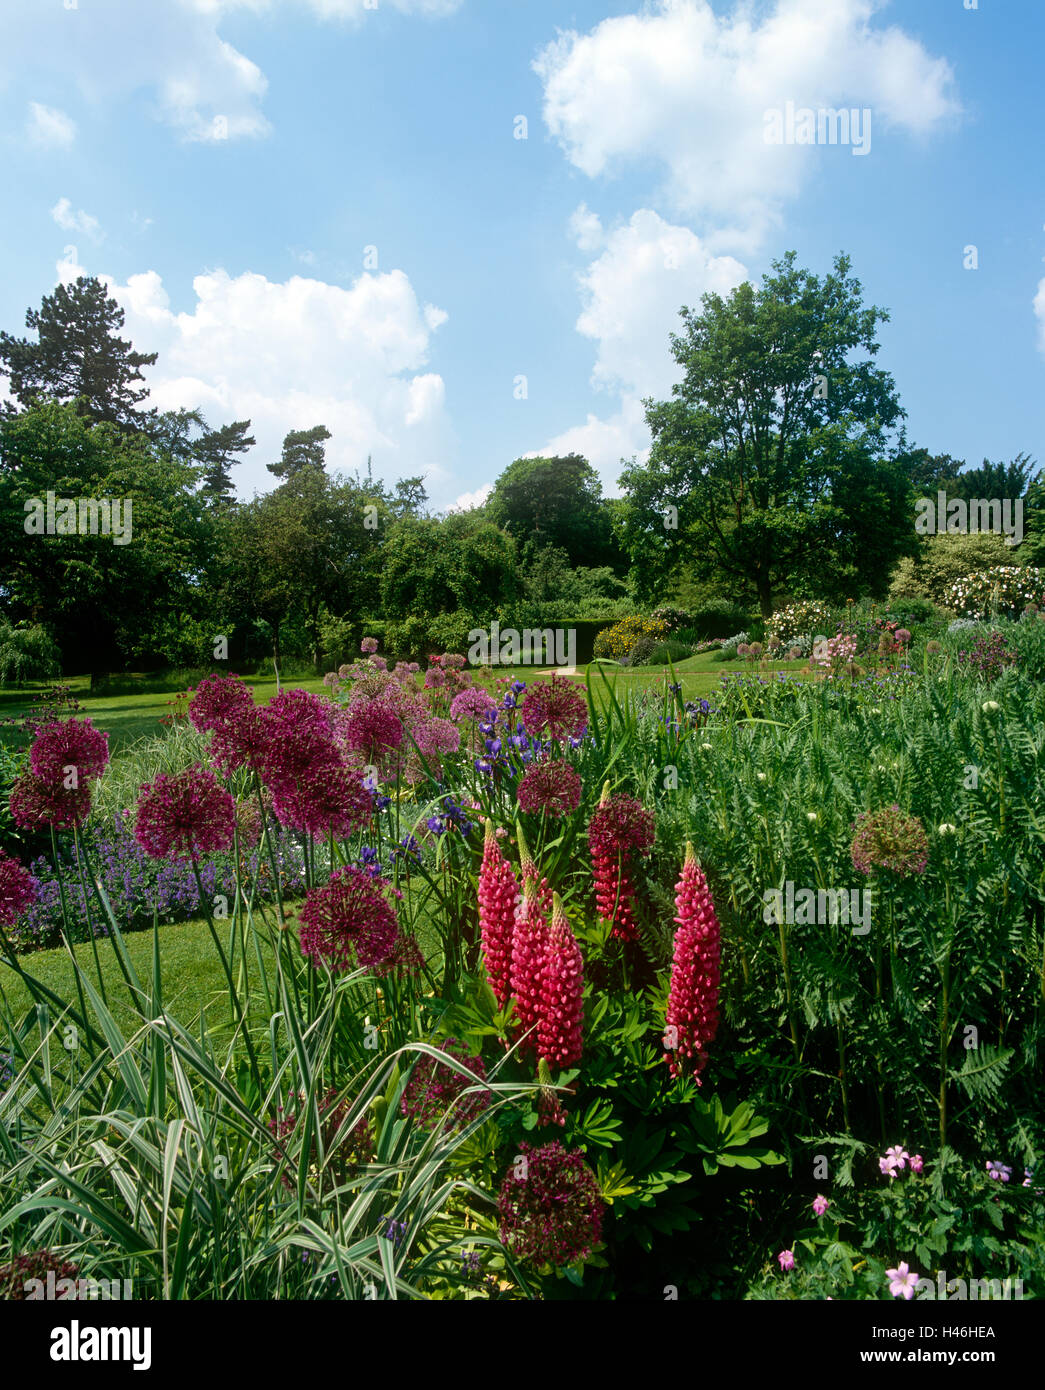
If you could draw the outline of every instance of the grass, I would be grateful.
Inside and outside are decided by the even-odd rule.
[[[222,1032],[229,1028],[229,988],[205,921],[193,920],[162,926],[159,932],[165,1009],[186,1027],[196,1029],[202,1009],[212,1027]],[[62,947],[19,957],[23,969],[62,997],[76,999],[74,977],[67,949]],[[121,1030],[133,1034],[138,1021],[112,945],[99,940],[99,958],[109,1006]],[[127,952],[143,986],[148,989],[152,980],[153,932],[143,931],[123,935]],[[28,990],[8,963],[0,957],[0,990],[7,1006],[17,1018],[33,1006]],[[97,986],[97,974],[90,942],[73,946],[77,962],[89,979]],[[247,985],[256,984],[258,968],[256,958],[247,960]],[[239,957],[233,968],[235,972],[243,962]],[[263,944],[263,953],[271,958],[271,952]]]
[[[169,714],[173,695],[169,689],[156,690],[155,686],[168,684],[141,676],[120,677],[125,687],[139,681],[154,688],[135,693],[90,695],[89,676],[64,678],[72,692],[96,727],[110,734],[110,752],[114,755],[125,751],[139,740],[162,732],[161,720]],[[684,699],[706,698],[719,689],[722,675],[745,672],[769,674],[781,671],[806,679],[807,661],[777,661],[762,669],[742,660],[723,662],[712,660],[713,653],[706,652],[675,664],[676,678],[682,683]],[[0,742],[15,750],[25,745],[18,724],[49,689],[49,682],[35,682],[27,686],[0,691]],[[642,691],[670,678],[670,667],[618,668],[594,663],[577,671],[578,680],[591,673],[601,687],[600,669],[615,686],[627,691]],[[276,680],[267,676],[243,677],[252,689],[257,703],[267,703],[276,693]],[[285,678],[283,688],[298,688],[318,693],[324,690],[322,677]],[[505,675],[507,669],[497,668],[479,682],[492,687],[497,677]],[[511,672],[526,680],[545,675],[524,667]]]

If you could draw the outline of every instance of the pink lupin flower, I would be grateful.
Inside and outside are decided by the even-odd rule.
[[[717,1032],[721,942],[720,928],[705,877],[697,862],[692,845],[687,842],[684,866],[676,890],[677,924],[669,1000],[666,1015],[666,1036],[675,1044],[666,1056],[673,1078],[690,1070],[697,1080],[707,1061],[707,1048]]]
[[[541,875],[529,849],[521,826],[517,824],[517,841],[520,853],[520,861],[523,885],[529,880],[533,883],[541,916],[547,920],[553,905],[553,892],[545,877]]]
[[[583,978],[583,956],[564,911],[560,897],[554,894],[551,922],[546,941],[544,971],[540,1000],[537,1045],[538,1054],[551,1065],[565,1067],[579,1060],[582,1054]]]
[[[511,984],[516,1003],[516,1038],[523,1038],[520,1052],[535,1051],[537,1042],[534,1031],[540,1020],[540,1008],[548,930],[546,914],[542,909],[535,876],[524,876],[522,899],[516,908],[512,949]]]
[[[626,940],[637,940],[638,933],[633,910],[634,892],[627,869],[628,858],[633,852],[646,853],[654,842],[654,816],[635,799],[625,796],[610,797],[608,781],[587,831],[591,851],[597,910],[602,918],[613,922],[613,937]]]
[[[479,920],[482,951],[488,979],[500,1009],[505,1006],[511,994],[511,969],[515,914],[520,897],[519,885],[512,869],[500,850],[492,820],[487,818],[484,849],[478,884]]]

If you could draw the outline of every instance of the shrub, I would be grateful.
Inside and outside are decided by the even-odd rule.
[[[666,638],[668,634],[667,624],[663,620],[633,616],[621,620],[598,634],[593,645],[595,658],[608,658],[620,661],[625,657],[634,662],[633,652],[636,646],[642,639],[653,639],[654,644]]]
[[[691,654],[691,648],[688,644],[673,640],[655,644],[649,654],[645,659],[645,665],[666,665],[670,662],[675,663],[685,659]]]
[[[990,616],[1018,617],[1029,603],[1040,604],[1045,597],[1045,576],[1039,568],[1004,565],[966,575],[949,586],[944,599],[946,606],[968,617],[984,619]]]
[[[59,649],[42,626],[14,627],[0,618],[0,686],[18,686],[32,680],[47,679],[58,676],[61,670]]]
[[[719,652],[715,658],[720,660],[732,660],[736,658],[738,646],[745,644],[750,640],[747,631],[742,630],[729,637],[725,638],[721,641]]]
[[[1006,545],[1003,537],[989,532],[968,535],[948,534],[929,537],[917,559],[905,558],[898,563],[889,592],[890,603],[906,598],[923,598],[948,607],[947,594],[955,582],[970,574],[982,572],[1001,565],[1012,565],[1013,549]]]
[[[663,621],[666,625],[669,633],[676,636],[680,628],[691,626],[694,622],[694,617],[684,609],[667,606],[661,606],[653,611],[651,617],[655,620]]]
[[[715,638],[724,638],[748,624],[749,615],[745,608],[727,600],[706,602],[696,609],[693,615],[692,626],[697,641]]]
[[[774,613],[765,623],[766,638],[777,637],[783,644],[788,645],[792,637],[809,632],[814,629],[828,627],[830,623],[830,609],[824,604],[815,600],[797,600]]]

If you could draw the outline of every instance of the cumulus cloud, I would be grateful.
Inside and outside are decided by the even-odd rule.
[[[68,198],[62,197],[51,211],[52,218],[58,226],[65,230],[84,233],[94,240],[100,240],[103,234],[98,219],[82,210],[74,211]]]
[[[130,276],[125,284],[98,276],[126,313],[123,335],[140,351],[160,353],[157,365],[146,372],[151,404],[162,410],[199,407],[211,425],[249,417],[258,444],[235,475],[241,494],[274,486],[264,465],[278,458],[285,433],[323,423],[334,435],[327,447],[328,468],[355,474],[372,454],[375,475],[388,480],[425,471],[436,487],[445,483],[453,442],[442,377],[426,369],[433,331],[430,319],[403,270],[363,275],[348,289],[298,275],[279,283],[254,272],[233,276],[219,268],[194,277],[195,302],[188,311],[177,311],[159,274],[152,270]],[[57,276],[65,284],[84,272],[70,246]]]
[[[625,223],[607,233],[600,228],[599,238],[604,250],[577,279],[583,306],[575,328],[598,345],[591,380],[594,389],[619,396],[621,406],[604,418],[589,413],[586,422],[559,434],[537,453],[582,453],[599,472],[607,492],[615,492],[621,457],[647,457],[650,443],[641,400],[646,397],[666,398],[681,372],[671,353],[669,333],[682,327],[677,314],[683,304],[698,308],[702,295],[710,291],[725,295],[748,277],[744,264],[730,256],[716,256],[689,228],[669,223],[653,210],[640,209]],[[581,229],[580,244],[590,244],[590,217],[586,210],[580,221],[575,213],[570,225]]]
[[[488,483],[471,492],[466,492],[457,497],[454,503],[446,508],[447,513],[461,512],[482,506],[493,492],[493,484]]]
[[[779,0],[757,16],[750,5],[737,5],[731,14],[716,15],[708,0],[660,0],[653,8],[604,20],[587,33],[565,32],[541,51],[532,65],[543,83],[545,123],[573,165],[592,179],[640,162],[657,166],[666,174],[664,194],[678,214],[702,219],[718,245],[750,252],[778,218],[784,202],[798,193],[817,162],[840,153],[803,145],[766,143],[766,112],[794,105],[813,109],[870,108],[875,135],[897,129],[922,137],[960,113],[952,68],[896,26],[876,27],[872,22],[885,0]]]
[[[76,138],[76,123],[63,111],[32,100],[29,104],[29,114],[26,124],[26,134],[29,141],[35,146],[47,148],[69,148]]]
[[[94,0],[68,9],[57,1],[4,6],[4,45],[0,55],[0,83],[44,63],[48,82],[73,90],[87,105],[107,106],[146,92],[154,118],[174,128],[185,141],[212,143],[265,136],[271,129],[262,109],[268,83],[257,63],[222,36],[221,25],[229,14],[299,8],[300,0],[140,0]],[[75,123],[63,112],[32,101],[26,134],[38,145],[69,146],[75,135]],[[314,19],[364,21],[378,6],[366,0],[306,0]],[[464,0],[378,0],[381,8],[434,19],[455,14]]]

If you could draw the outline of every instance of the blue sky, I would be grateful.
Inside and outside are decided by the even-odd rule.
[[[1045,8],[1036,0],[892,0],[641,1],[300,0],[0,0],[0,139],[6,176],[0,326],[21,333],[26,308],[76,272],[103,276],[127,312],[127,332],[139,349],[161,353],[148,378],[159,406],[199,406],[213,425],[250,415],[260,444],[236,474],[243,496],[275,483],[266,470],[287,430],[327,424],[331,467],[394,478],[423,472],[435,506],[476,499],[514,457],[575,449],[592,459],[611,494],[625,459],[648,448],[641,399],[667,396],[676,374],[667,346],[680,306],[762,275],[786,249],[821,275],[844,249],[869,301],[890,310],[878,362],[895,375],[912,442],[977,463],[1026,451],[1045,464],[1045,191],[1039,90]],[[870,110],[870,148],[766,143],[766,111],[794,107]]]

